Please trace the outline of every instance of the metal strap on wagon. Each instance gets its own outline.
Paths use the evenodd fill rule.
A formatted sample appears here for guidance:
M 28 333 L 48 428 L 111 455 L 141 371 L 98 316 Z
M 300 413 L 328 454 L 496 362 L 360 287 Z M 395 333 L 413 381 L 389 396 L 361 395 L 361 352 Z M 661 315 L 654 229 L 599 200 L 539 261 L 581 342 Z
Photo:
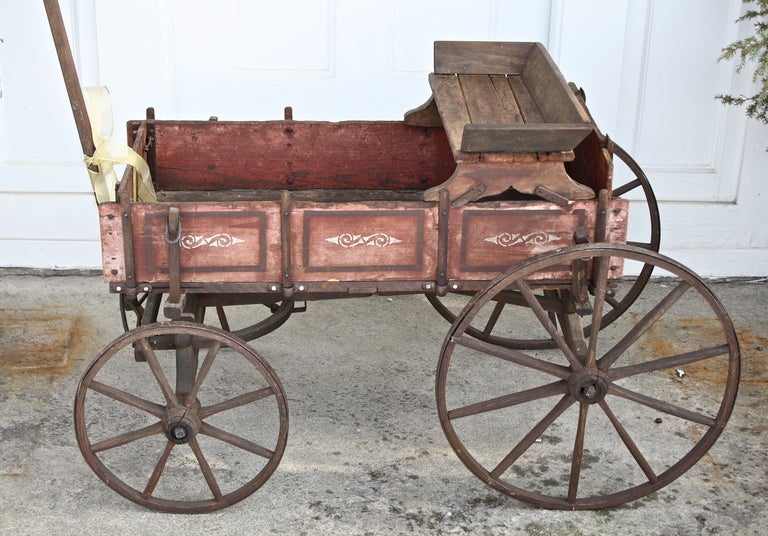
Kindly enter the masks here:
M 130 147 L 110 139 L 113 131 L 113 119 L 111 95 L 105 86 L 83 88 L 83 93 L 90 123 L 95 150 L 93 156 L 84 156 L 97 203 L 114 202 L 116 194 L 117 174 L 114 169 L 115 165 L 123 164 L 131 166 L 134 171 L 134 194 L 133 198 L 141 202 L 156 202 L 156 197 L 149 168 L 145 160 Z

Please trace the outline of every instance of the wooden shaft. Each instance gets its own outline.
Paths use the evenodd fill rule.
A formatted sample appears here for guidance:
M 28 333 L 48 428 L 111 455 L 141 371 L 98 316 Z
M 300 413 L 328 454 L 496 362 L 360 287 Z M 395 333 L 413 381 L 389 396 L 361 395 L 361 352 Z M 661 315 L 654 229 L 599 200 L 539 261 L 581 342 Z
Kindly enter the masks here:
M 87 156 L 93 156 L 95 149 L 91 126 L 85 104 L 85 100 L 83 95 L 66 31 L 58 2 L 58 0 L 43 0 L 66 87 L 80 140 L 83 153 Z

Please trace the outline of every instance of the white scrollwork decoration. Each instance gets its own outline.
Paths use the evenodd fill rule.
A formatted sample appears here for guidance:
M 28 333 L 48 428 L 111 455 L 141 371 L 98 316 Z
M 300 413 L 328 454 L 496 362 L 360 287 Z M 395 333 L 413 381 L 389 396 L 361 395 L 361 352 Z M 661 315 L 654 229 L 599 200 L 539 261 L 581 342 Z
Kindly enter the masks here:
M 180 246 L 186 249 L 194 249 L 202 247 L 214 247 L 227 248 L 240 243 L 245 243 L 245 240 L 238 238 L 226 233 L 219 233 L 208 237 L 196 235 L 185 235 L 181 237 Z
M 541 231 L 526 233 L 509 233 L 505 232 L 491 237 L 485 238 L 484 241 L 493 243 L 506 248 L 521 245 L 544 245 L 556 239 L 556 237 Z
M 338 245 L 344 248 L 351 248 L 359 246 L 369 246 L 382 248 L 402 242 L 403 241 L 384 233 L 379 232 L 366 236 L 358 234 L 344 233 L 325 239 L 325 241 Z

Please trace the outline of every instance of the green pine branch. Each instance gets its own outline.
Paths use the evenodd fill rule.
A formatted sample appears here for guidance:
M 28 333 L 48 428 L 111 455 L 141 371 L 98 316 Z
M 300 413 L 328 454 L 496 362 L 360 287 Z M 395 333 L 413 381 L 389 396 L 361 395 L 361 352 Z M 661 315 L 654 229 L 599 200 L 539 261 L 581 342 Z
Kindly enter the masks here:
M 754 25 L 754 35 L 736 41 L 723 49 L 718 61 L 738 60 L 736 68 L 737 72 L 741 72 L 743 68 L 754 62 L 755 70 L 752 81 L 760 83 L 759 91 L 752 96 L 719 94 L 715 98 L 727 105 L 746 106 L 745 110 L 748 117 L 756 119 L 764 123 L 768 123 L 768 21 L 768 0 L 743 0 L 747 4 L 757 3 L 756 9 L 749 9 L 734 22 L 752 21 Z

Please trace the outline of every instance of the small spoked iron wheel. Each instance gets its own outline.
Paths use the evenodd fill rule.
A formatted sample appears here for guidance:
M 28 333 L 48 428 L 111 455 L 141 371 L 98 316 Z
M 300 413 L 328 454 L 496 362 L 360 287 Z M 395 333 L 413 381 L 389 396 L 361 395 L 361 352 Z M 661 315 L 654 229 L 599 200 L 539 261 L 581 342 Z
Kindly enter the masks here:
M 561 509 L 593 509 L 618 505 L 654 492 L 685 473 L 706 453 L 722 432 L 733 408 L 739 379 L 739 348 L 733 325 L 717 298 L 693 272 L 664 256 L 637 247 L 605 244 L 586 244 L 536 256 L 494 280 L 485 290 L 479 292 L 456 319 L 442 347 L 437 373 L 436 392 L 439 417 L 447 439 L 461 460 L 477 477 L 499 491 L 543 507 Z M 551 337 L 557 346 L 551 350 L 521 351 L 480 340 L 468 333 L 471 326 L 485 324 L 495 308 L 495 296 L 512 288 L 527 301 L 529 318 L 505 329 L 538 331 Z M 651 265 L 661 281 L 643 293 L 619 320 L 585 337 L 582 324 L 600 322 L 610 290 L 634 284 L 618 280 L 619 271 Z M 585 267 L 593 295 L 573 287 L 572 281 L 552 279 L 569 267 Z M 547 286 L 547 300 L 534 292 Z M 556 328 L 551 316 L 555 315 L 562 329 Z
M 628 177 L 624 179 L 617 176 L 614 180 L 613 197 L 628 197 L 637 201 L 642 208 L 638 210 L 632 210 L 632 219 L 640 222 L 648 234 L 642 241 L 632 241 L 628 244 L 654 252 L 659 252 L 661 236 L 661 226 L 658 204 L 650 182 L 640 166 L 624 149 L 613 143 L 614 154 L 628 170 Z M 526 303 L 515 289 L 497 294 L 495 298 L 496 312 L 486 325 L 479 327 L 469 326 L 467 333 L 480 340 L 515 349 L 538 349 L 555 348 L 556 344 L 547 333 L 538 338 L 504 332 L 496 326 L 503 325 L 505 315 L 510 317 L 520 314 L 517 306 Z M 634 302 L 643 290 L 653 273 L 653 264 L 644 264 L 630 285 L 624 285 L 611 291 L 605 300 L 606 304 L 601 322 L 603 328 L 618 319 Z M 457 315 L 472 295 L 452 293 L 443 298 L 430 293 L 425 296 L 439 314 L 449 322 L 454 323 Z M 584 333 L 588 336 L 592 328 L 591 321 L 583 322 Z M 546 300 L 543 291 L 533 291 L 540 295 L 542 300 Z M 556 326 L 558 320 L 553 316 L 553 321 Z
M 124 497 L 151 509 L 181 513 L 211 512 L 244 499 L 264 484 L 275 470 L 285 449 L 288 426 L 287 402 L 283 389 L 272 368 L 252 349 L 240 339 L 220 329 L 188 322 L 144 325 L 126 333 L 107 346 L 89 366 L 79 384 L 75 401 L 74 416 L 77 441 L 85 460 L 104 482 Z

